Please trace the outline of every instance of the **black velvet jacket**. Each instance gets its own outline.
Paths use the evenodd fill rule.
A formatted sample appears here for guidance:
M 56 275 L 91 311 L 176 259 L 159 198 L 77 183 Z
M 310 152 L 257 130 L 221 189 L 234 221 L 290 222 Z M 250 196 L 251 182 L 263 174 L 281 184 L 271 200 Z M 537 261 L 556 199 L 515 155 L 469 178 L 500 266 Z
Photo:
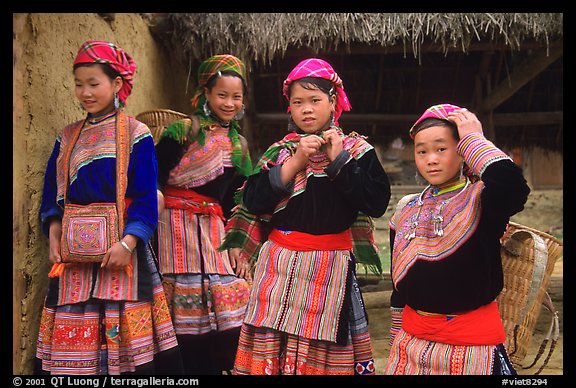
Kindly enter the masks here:
M 273 215 L 270 225 L 279 229 L 297 231 L 317 235 L 339 233 L 350 227 L 360 212 L 375 218 L 382 216 L 387 208 L 391 196 L 389 179 L 372 148 L 357 160 L 353 158 L 345 164 L 346 157 L 338 158 L 325 169 L 329 177 L 309 177 L 305 191 L 291 198 L 286 207 Z M 258 174 L 249 177 L 244 192 L 244 204 L 250 212 L 257 214 L 272 213 L 281 199 L 292 192 L 292 184 L 284 188 L 279 181 L 280 165 L 268 170 L 263 170 Z
M 524 209 L 530 190 L 522 174 L 522 170 L 510 160 L 501 160 L 489 165 L 481 176 L 485 186 L 481 193 L 481 212 L 479 224 L 473 235 L 457 250 L 450 256 L 438 261 L 430 261 L 418 260 L 394 289 L 391 298 L 391 306 L 401 308 L 407 304 L 414 309 L 443 314 L 458 313 L 473 310 L 496 299 L 503 287 L 503 274 L 500 253 L 500 239 L 504 233 L 510 217 Z M 395 232 L 391 229 L 390 234 L 391 252 L 394 248 Z

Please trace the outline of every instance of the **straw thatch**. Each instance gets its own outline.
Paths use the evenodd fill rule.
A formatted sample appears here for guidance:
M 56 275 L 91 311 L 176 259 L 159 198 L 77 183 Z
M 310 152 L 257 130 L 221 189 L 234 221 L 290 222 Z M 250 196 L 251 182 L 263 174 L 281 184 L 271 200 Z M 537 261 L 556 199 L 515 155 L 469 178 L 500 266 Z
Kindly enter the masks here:
M 145 14 L 150 20 L 151 29 L 169 46 L 170 55 L 182 55 L 190 73 L 186 93 L 193 91 L 196 69 L 201 61 L 214 54 L 229 53 L 236 55 L 245 62 L 249 71 L 250 93 L 247 100 L 249 122 L 242 125 L 255 148 L 262 148 L 284 134 L 286 105 L 281 92 L 282 81 L 296 63 L 305 57 L 318 56 L 331 62 L 344 81 L 354 110 L 342 117 L 342 124 L 370 137 L 375 142 L 387 144 L 399 137 L 407 138 L 406 130 L 426 107 L 439 102 L 448 102 L 467 107 L 481 116 L 487 136 L 501 146 L 542 147 L 547 150 L 563 151 L 563 100 L 562 96 L 563 13 L 177 13 Z
M 457 49 L 466 52 L 471 43 L 485 41 L 503 44 L 517 50 L 525 41 L 545 43 L 563 36 L 563 14 L 555 13 L 182 13 L 168 15 L 174 29 L 174 36 L 193 57 L 200 59 L 218 52 L 232 52 L 247 61 L 270 62 L 276 55 L 282 55 L 291 47 L 306 47 L 315 51 L 336 49 L 342 46 L 349 48 L 351 44 L 358 43 L 383 47 L 401 46 L 406 52 L 418 57 L 424 43 L 438 44 L 446 53 L 449 49 Z

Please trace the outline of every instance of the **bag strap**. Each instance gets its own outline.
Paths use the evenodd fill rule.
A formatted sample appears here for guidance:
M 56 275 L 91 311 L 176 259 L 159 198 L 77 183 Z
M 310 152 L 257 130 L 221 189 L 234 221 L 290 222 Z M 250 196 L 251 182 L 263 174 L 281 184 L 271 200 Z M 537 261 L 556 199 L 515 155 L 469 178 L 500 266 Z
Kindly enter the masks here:
M 130 151 L 129 138 L 129 131 L 126 122 L 126 116 L 123 110 L 121 109 L 117 112 L 116 119 L 116 203 L 118 218 L 119 236 L 122 236 L 124 228 L 125 195 L 127 187 L 127 175 Z M 80 135 L 81 131 L 85 124 L 87 119 L 85 119 L 73 130 L 71 139 L 65 151 L 64 160 L 64 204 L 67 204 L 67 197 L 69 186 L 69 180 L 70 162 L 72 151 Z
M 85 119 L 77 125 L 72 132 L 71 138 L 65 150 L 63 165 L 64 185 L 64 194 L 63 192 L 64 200 L 64 206 L 67 202 L 67 199 L 69 186 L 69 182 L 70 162 L 71 156 L 74 146 L 78 139 L 82 128 L 83 128 L 87 120 Z
M 122 239 L 124 228 L 125 196 L 128 180 L 127 176 L 130 151 L 130 139 L 128 127 L 126 124 L 126 116 L 123 110 L 120 109 L 116 117 L 116 195 L 116 199 L 118 218 L 119 235 Z

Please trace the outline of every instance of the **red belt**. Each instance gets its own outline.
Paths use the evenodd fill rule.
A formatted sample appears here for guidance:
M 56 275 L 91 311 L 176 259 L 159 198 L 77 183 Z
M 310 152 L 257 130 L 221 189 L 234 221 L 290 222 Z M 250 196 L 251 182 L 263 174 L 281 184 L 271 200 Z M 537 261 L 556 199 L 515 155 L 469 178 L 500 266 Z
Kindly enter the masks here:
M 402 328 L 408 333 L 420 338 L 432 341 L 437 342 L 455 345 L 497 345 L 505 342 L 505 334 L 504 327 L 499 312 L 497 303 L 495 301 L 471 311 L 462 314 L 456 315 L 447 320 L 447 315 L 442 314 L 422 315 L 407 305 L 404 308 L 402 318 Z
M 274 228 L 269 235 L 269 239 L 277 244 L 289 249 L 301 251 L 326 250 L 352 250 L 352 244 L 351 235 L 349 229 L 342 232 L 334 234 L 316 235 L 295 231 L 282 231 Z
M 194 213 L 203 214 L 212 214 L 217 216 L 224 220 L 223 211 L 217 200 L 211 197 L 205 196 L 189 189 L 184 189 L 172 186 L 166 186 L 163 192 L 164 196 L 164 204 L 165 208 L 180 209 L 188 210 Z

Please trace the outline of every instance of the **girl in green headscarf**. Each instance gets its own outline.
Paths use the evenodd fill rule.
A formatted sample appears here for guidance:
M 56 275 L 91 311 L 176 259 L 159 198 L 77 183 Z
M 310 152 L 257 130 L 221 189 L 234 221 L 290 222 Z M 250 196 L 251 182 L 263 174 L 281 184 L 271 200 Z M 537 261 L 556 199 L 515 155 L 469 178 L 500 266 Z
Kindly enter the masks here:
M 246 91 L 245 65 L 236 57 L 226 54 L 210 57 L 200 65 L 198 72 L 198 87 L 192 102 L 194 114 L 189 118 L 175 122 L 163 132 L 156 147 L 159 172 L 159 187 L 163 193 L 165 209 L 159 216 L 158 235 L 158 254 L 159 264 L 186 370 L 190 374 L 217 374 L 232 369 L 240 330 L 249 294 L 250 267 L 247 261 L 240 259 L 236 249 L 217 251 L 224 236 L 224 224 L 234 204 L 234 194 L 253 170 L 246 141 L 239 133 L 239 122 L 244 112 L 243 98 Z

